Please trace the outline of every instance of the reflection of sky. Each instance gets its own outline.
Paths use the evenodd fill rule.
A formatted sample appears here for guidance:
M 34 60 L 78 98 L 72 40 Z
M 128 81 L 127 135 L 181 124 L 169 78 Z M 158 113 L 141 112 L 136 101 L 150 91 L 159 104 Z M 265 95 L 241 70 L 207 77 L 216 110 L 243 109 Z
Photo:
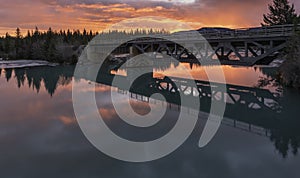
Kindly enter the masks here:
M 201 119 L 195 131 L 187 142 L 171 155 L 160 160 L 149 163 L 137 164 L 126 163 L 114 160 L 97 151 L 85 138 L 81 132 L 74 117 L 72 106 L 70 84 L 58 87 L 54 96 L 50 97 L 46 90 L 42 87 L 39 93 L 30 89 L 25 85 L 22 89 L 17 88 L 15 77 L 7 83 L 2 74 L 0 80 L 0 140 L 1 144 L 0 151 L 0 165 L 1 177 L 125 177 L 198 177 L 243 177 L 247 178 L 284 177 L 294 178 L 299 173 L 300 157 L 289 157 L 285 160 L 276 152 L 274 146 L 267 137 L 263 137 L 248 133 L 226 126 L 222 126 L 214 140 L 206 147 L 202 149 L 196 147 L 205 121 Z M 109 109 L 108 89 L 100 85 L 97 94 L 98 102 Z M 109 119 L 115 119 L 113 113 Z
M 257 80 L 259 76 L 263 76 L 265 75 L 258 71 L 256 73 L 253 68 L 242 67 L 222 66 L 222 70 L 223 70 L 226 81 L 229 84 L 237 84 L 243 86 L 253 86 L 257 84 Z M 188 63 L 184 64 L 180 64 L 185 67 L 178 67 L 174 68 L 173 65 L 169 70 L 162 72 L 168 75 L 179 77 L 185 77 L 186 73 L 182 71 L 189 69 L 188 70 L 188 72 L 191 73 L 192 77 L 198 80 L 203 80 L 207 81 L 208 79 L 206 72 L 212 72 L 215 70 L 220 68 L 221 67 L 217 66 L 197 67 L 195 64 L 191 70 Z M 212 78 L 210 78 L 210 81 L 214 82 L 218 82 L 222 81 L 221 79 L 216 76 Z
M 175 67 L 172 63 L 168 68 L 160 69 L 154 69 L 155 75 L 157 77 L 166 76 L 175 77 L 190 78 L 190 75 L 196 80 L 208 81 L 207 72 L 212 73 L 216 70 L 222 70 L 227 83 L 235 85 L 252 87 L 257 85 L 260 77 L 267 77 L 259 68 L 247 67 L 221 66 L 201 66 L 193 65 L 191 69 L 190 63 L 180 63 Z M 124 76 L 128 75 L 126 70 L 120 70 L 118 71 L 112 71 L 112 74 L 115 74 Z M 223 80 L 216 75 L 210 78 L 210 81 L 215 82 L 222 82 Z M 129 70 L 131 69 L 126 69 Z

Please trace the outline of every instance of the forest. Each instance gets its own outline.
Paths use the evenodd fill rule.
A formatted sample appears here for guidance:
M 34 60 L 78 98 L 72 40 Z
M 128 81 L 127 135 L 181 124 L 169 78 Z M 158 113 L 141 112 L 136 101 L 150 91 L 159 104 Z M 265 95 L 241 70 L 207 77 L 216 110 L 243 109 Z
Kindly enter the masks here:
M 46 60 L 50 62 L 72 64 L 76 64 L 78 60 L 78 57 L 81 53 L 82 49 L 97 35 L 134 35 L 157 34 L 164 34 L 169 33 L 163 29 L 158 30 L 150 29 L 147 30 L 143 29 L 138 29 L 129 31 L 125 31 L 113 30 L 105 32 L 93 32 L 92 30 L 88 31 L 84 29 L 83 31 L 77 30 L 63 30 L 55 31 L 50 28 L 46 31 L 40 31 L 37 26 L 35 30 L 27 31 L 27 34 L 24 36 L 20 28 L 16 28 L 16 32 L 12 35 L 8 33 L 3 37 L 0 37 L 0 59 L 5 60 L 18 60 L 22 59 L 35 60 Z
M 35 30 L 29 31 L 23 36 L 20 28 L 17 28 L 15 34 L 13 35 L 6 33 L 5 37 L 0 37 L 0 57 L 4 60 L 16 60 L 20 59 L 41 60 L 46 60 L 51 62 L 64 63 L 76 63 L 78 57 L 76 54 L 76 50 L 82 45 L 86 45 L 94 36 L 98 34 L 97 32 L 89 31 L 89 32 L 85 30 L 81 33 L 80 30 L 67 30 L 53 31 L 50 27 L 47 31 L 41 32 L 36 26 Z

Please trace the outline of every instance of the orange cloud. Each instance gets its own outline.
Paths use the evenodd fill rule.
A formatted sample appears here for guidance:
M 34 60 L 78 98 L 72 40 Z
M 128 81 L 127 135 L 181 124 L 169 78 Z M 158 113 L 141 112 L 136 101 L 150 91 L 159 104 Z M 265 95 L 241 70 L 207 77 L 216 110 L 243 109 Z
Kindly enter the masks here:
M 144 0 L 96 0 L 84 1 L 74 0 L 70 1 L 54 0 L 27 0 L 26 2 L 19 0 L 2 3 L 0 9 L 0 16 L 2 17 L 0 23 L 0 35 L 4 35 L 6 31 L 12 33 L 16 27 L 20 27 L 24 33 L 28 29 L 33 29 L 36 25 L 42 30 L 47 30 L 50 26 L 54 29 L 90 29 L 96 31 L 100 31 L 122 20 L 136 17 L 151 16 L 160 16 L 178 20 L 186 23 L 194 28 L 199 28 L 203 26 L 243 27 L 256 26 L 260 25 L 263 13 L 267 12 L 267 6 L 272 0 L 246 0 L 242 1 L 238 0 L 198 0 L 184 1 L 152 0 L 148 1 Z M 300 2 L 295 0 L 290 1 L 296 3 L 296 10 Z

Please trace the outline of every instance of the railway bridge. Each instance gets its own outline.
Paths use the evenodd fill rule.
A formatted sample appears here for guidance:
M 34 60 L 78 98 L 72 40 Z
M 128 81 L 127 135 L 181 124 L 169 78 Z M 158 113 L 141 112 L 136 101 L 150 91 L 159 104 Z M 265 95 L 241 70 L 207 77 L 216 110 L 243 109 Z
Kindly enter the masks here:
M 90 51 L 96 54 L 105 53 L 106 56 L 109 52 L 111 56 L 123 54 L 130 54 L 129 57 L 135 56 L 140 54 L 149 53 L 153 53 L 159 55 L 163 54 L 174 57 L 176 59 L 181 62 L 199 63 L 199 60 L 201 64 L 212 64 L 219 63 L 229 65 L 236 65 L 251 66 L 260 63 L 267 63 L 271 61 L 285 48 L 290 38 L 294 35 L 298 28 L 294 25 L 282 25 L 278 26 L 261 27 L 242 29 L 233 29 L 204 28 L 197 31 L 188 31 L 178 32 L 166 35 L 155 35 L 127 37 L 123 35 L 108 36 L 94 40 L 89 45 Z M 97 55 L 95 55 L 93 60 L 98 60 Z

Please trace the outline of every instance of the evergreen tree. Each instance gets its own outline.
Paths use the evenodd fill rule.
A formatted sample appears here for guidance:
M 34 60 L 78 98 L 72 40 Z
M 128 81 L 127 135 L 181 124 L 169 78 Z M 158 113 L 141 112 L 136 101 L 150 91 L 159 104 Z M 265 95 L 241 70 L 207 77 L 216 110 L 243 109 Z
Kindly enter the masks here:
M 277 25 L 292 24 L 298 19 L 297 15 L 295 11 L 294 4 L 290 5 L 289 1 L 287 0 L 273 0 L 273 3 L 268 5 L 269 13 L 263 15 L 263 21 L 262 25 L 265 26 Z
M 38 40 L 40 33 L 38 27 L 36 27 L 34 32 L 32 36 L 33 36 L 33 40 L 34 42 L 38 41 Z
M 31 38 L 31 34 L 29 30 L 27 32 L 27 36 L 25 37 L 30 38 Z
M 50 27 L 49 30 L 47 32 L 46 36 L 46 40 L 44 44 L 44 49 L 46 60 L 55 62 L 59 59 L 58 58 L 55 42 L 54 35 L 55 34 Z
M 11 47 L 10 42 L 11 37 L 10 36 L 7 32 L 5 36 L 4 47 L 4 52 L 8 55 L 9 55 Z
M 17 28 L 16 31 L 16 38 L 15 42 L 16 56 L 17 59 L 21 57 L 20 53 L 21 43 L 21 32 L 20 28 Z
M 23 56 L 24 54 L 24 59 L 32 59 L 32 36 L 33 32 L 32 34 L 28 29 L 27 34 L 27 36 L 25 38 L 25 42 L 24 49 L 23 54 L 24 52 Z
M 0 36 L 0 54 L 4 51 L 3 40 Z M 1 73 L 1 68 L 0 70 L 0 75 Z M 1 56 L 0 56 L 1 59 L 3 57 Z

